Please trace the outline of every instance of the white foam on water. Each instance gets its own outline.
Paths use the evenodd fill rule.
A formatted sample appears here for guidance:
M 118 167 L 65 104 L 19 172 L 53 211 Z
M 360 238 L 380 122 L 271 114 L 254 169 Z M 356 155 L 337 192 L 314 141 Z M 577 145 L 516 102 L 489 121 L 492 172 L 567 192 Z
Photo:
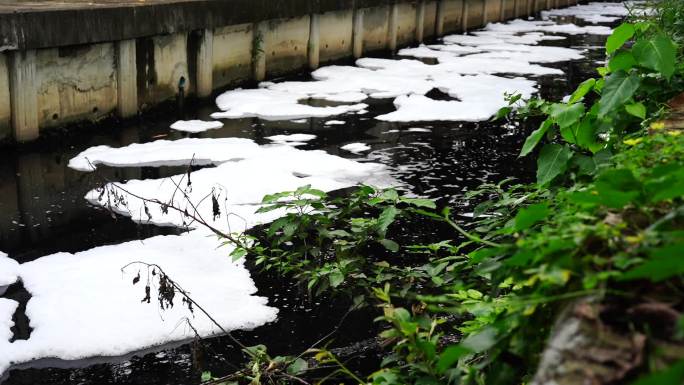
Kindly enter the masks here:
M 241 89 L 228 91 L 218 96 L 216 103 L 223 112 L 216 112 L 210 115 L 214 118 L 233 118 L 256 117 L 268 120 L 291 120 L 314 117 L 320 118 L 358 111 L 368 107 L 362 103 L 358 104 L 318 107 L 300 104 L 300 100 L 307 100 L 310 96 L 303 93 L 273 90 L 269 88 L 259 88 L 257 89 Z
M 606 35 L 610 35 L 612 31 L 611 28 L 604 26 L 580 26 L 573 24 L 558 24 L 552 21 L 526 20 L 516 19 L 505 23 L 489 23 L 484 30 L 487 31 L 509 33 L 542 32 L 556 34 L 578 35 L 583 34 Z
M 321 99 L 333 102 L 352 103 L 357 103 L 363 101 L 369 97 L 361 92 L 343 92 L 345 93 L 329 94 L 313 94 L 311 98 L 317 99 Z
M 482 46 L 487 52 L 470 55 L 469 58 L 484 58 L 510 60 L 522 62 L 539 63 L 550 63 L 562 61 L 576 60 L 583 58 L 583 51 L 575 49 L 561 47 L 539 46 L 515 44 L 500 44 L 498 45 L 486 45 Z
M 310 134 L 306 134 L 299 133 L 295 134 L 284 135 L 284 134 L 265 137 L 265 139 L 275 142 L 304 142 L 312 140 L 316 138 L 316 135 Z
M 2 287 L 10 285 L 17 281 L 19 264 L 14 260 L 8 257 L 6 253 L 0 252 L 0 287 Z
M 305 151 L 282 145 L 264 145 L 247 155 L 242 159 L 195 171 L 191 175 L 192 188 L 187 193 L 187 199 L 180 192 L 176 192 L 178 186 L 186 191 L 187 179 L 185 174 L 160 179 L 132 180 L 125 183 L 115 183 L 122 189 L 137 196 L 159 198 L 167 204 L 173 204 L 178 207 L 187 207 L 205 218 L 213 218 L 212 200 L 205 198 L 213 192 L 221 205 L 221 212 L 238 214 L 213 221 L 212 225 L 225 231 L 242 231 L 252 226 L 274 220 L 274 216 L 254 213 L 263 196 L 277 192 L 292 190 L 307 184 L 326 191 L 352 186 L 358 183 L 369 183 L 379 186 L 388 186 L 394 183 L 383 165 L 375 163 L 362 163 L 332 155 L 320 150 Z M 126 204 L 115 203 L 112 208 L 138 222 L 150 223 L 162 226 L 197 227 L 190 219 L 173 210 L 163 213 L 160 204 L 146 203 L 125 193 Z M 86 199 L 95 204 L 108 204 L 108 197 L 96 189 L 86 194 Z M 206 157 L 200 144 L 195 150 L 199 156 Z M 187 206 L 188 199 L 197 205 L 193 208 Z M 174 196 L 173 202 L 166 201 Z M 154 142 L 147 144 L 155 147 Z M 146 214 L 151 212 L 151 218 Z
M 430 46 L 422 45 L 418 47 L 405 48 L 398 51 L 398 55 L 403 56 L 408 56 L 417 58 L 450 59 L 457 55 L 482 52 L 483 51 L 473 47 L 454 45 L 432 45 Z
M 519 93 L 525 98 L 529 98 L 536 90 L 534 81 L 522 78 L 502 78 L 490 75 L 463 76 L 455 74 L 448 74 L 434 80 L 443 87 L 439 88 L 459 100 L 435 100 L 422 95 L 410 95 L 397 98 L 394 102 L 397 111 L 378 116 L 379 120 L 399 122 L 422 121 L 479 121 L 488 119 L 509 103 L 504 98 L 505 93 Z
M 99 163 L 111 162 L 119 165 L 164 164 L 188 164 L 190 152 L 198 159 L 218 163 L 216 167 L 200 169 L 191 174 L 192 188 L 188 187 L 186 174 L 160 179 L 136 180 L 116 184 L 121 198 L 111 201 L 103 190 L 93 190 L 85 196 L 92 204 L 105 205 L 111 202 L 111 209 L 139 222 L 188 228 L 189 232 L 179 236 L 161 236 L 109 246 L 103 246 L 76 253 L 58 253 L 16 266 L 18 276 L 32 296 L 25 309 L 34 331 L 27 340 L 0 343 L 0 373 L 13 365 L 43 358 L 74 360 L 95 356 L 118 356 L 134 351 L 192 338 L 195 334 L 185 321 L 187 317 L 202 337 L 218 334 L 222 331 L 196 308 L 193 316 L 183 305 L 178 294 L 174 308 L 161 310 L 156 302 L 158 276 L 148 275 L 146 268 L 136 264 L 121 272 L 121 267 L 136 261 L 159 265 L 227 330 L 249 329 L 274 320 L 278 310 L 268 306 L 267 299 L 256 295 L 256 287 L 242 261 L 234 262 L 230 259 L 231 246 L 218 248 L 221 242 L 210 230 L 194 222 L 182 212 L 187 209 L 189 215 L 204 218 L 212 226 L 222 232 L 242 232 L 254 225 L 269 222 L 283 214 L 280 210 L 261 214 L 255 213 L 264 195 L 294 189 L 306 184 L 327 191 L 367 182 L 383 188 L 395 183 L 384 165 L 368 162 L 362 163 L 328 154 L 323 151 L 304 151 L 281 145 L 258 146 L 250 140 L 230 141 L 215 139 L 190 141 L 182 139 L 175 142 L 163 140 L 117 148 L 95 147 L 74 158 L 73 165 L 83 165 L 85 154 L 95 155 Z M 141 302 L 148 277 L 151 281 L 151 303 Z M 218 199 L 221 214 L 215 218 L 211 200 L 206 197 L 212 194 Z M 163 204 L 145 202 L 137 196 L 161 200 Z M 163 210 L 166 204 L 179 207 L 181 211 Z M 141 281 L 133 286 L 132 281 L 140 270 Z M 221 163 L 239 153 L 240 159 Z M 0 307 L 0 321 L 6 318 Z
M 190 121 L 179 120 L 172 124 L 169 128 L 179 131 L 187 132 L 192 133 L 197 133 L 207 131 L 213 129 L 217 129 L 223 127 L 223 123 L 218 121 L 189 120 Z
M 16 301 L 4 298 L 0 298 L 0 348 L 5 344 L 12 338 L 13 334 L 10 328 L 14 326 L 12 318 L 19 304 Z M 0 372 L 4 371 L 1 365 L 3 354 L 0 354 Z
M 346 124 L 346 122 L 341 120 L 329 120 L 324 123 L 324 125 L 328 126 L 331 125 L 342 125 Z
M 484 53 L 459 57 L 451 59 L 444 59 L 439 65 L 442 70 L 440 74 L 451 73 L 462 75 L 489 74 L 512 74 L 536 76 L 551 75 L 562 75 L 564 72 L 558 69 L 534 64 L 524 60 L 515 60 L 514 57 L 518 55 L 514 52 L 497 53 L 498 58 L 480 57 L 476 55 L 484 55 Z
M 495 88 L 483 87 L 486 98 L 493 97 L 496 102 L 489 108 L 466 102 L 456 105 L 450 101 L 433 100 L 424 96 L 433 88 L 454 90 L 462 85 L 451 80 L 468 81 L 458 75 L 498 75 L 503 83 L 510 74 L 530 76 L 563 75 L 562 70 L 541 65 L 538 63 L 553 63 L 583 58 L 584 50 L 539 45 L 542 41 L 566 39 L 567 35 L 588 34 L 609 35 L 612 29 L 604 26 L 580 26 L 573 24 L 561 24 L 551 20 L 524 20 L 519 19 L 504 23 L 490 23 L 484 29 L 467 34 L 452 35 L 442 38 L 443 44 L 422 45 L 400 50 L 399 55 L 423 59 L 428 58 L 436 59 L 437 64 L 427 64 L 419 60 L 367 58 L 358 59 L 355 66 L 325 66 L 312 73 L 313 81 L 262 82 L 257 90 L 233 90 L 220 95 L 216 103 L 223 111 L 211 116 L 230 118 L 254 116 L 272 120 L 306 117 L 324 117 L 366 110 L 364 104 L 348 104 L 320 107 L 300 103 L 307 99 L 318 99 L 347 103 L 357 103 L 368 98 L 393 98 L 396 106 L 405 110 L 376 117 L 381 120 L 403 121 L 456 119 L 470 121 L 486 120 L 501 107 L 502 95 L 494 95 Z M 617 5 L 600 6 L 592 3 L 588 6 L 578 6 L 562 13 L 590 14 L 618 14 Z M 409 106 L 426 108 L 430 113 L 421 120 L 418 114 L 406 112 Z M 519 91 L 506 87 L 507 92 Z M 518 90 L 525 95 L 528 89 Z M 457 110 L 449 111 L 453 107 Z
M 339 147 L 342 149 L 353 153 L 358 154 L 362 152 L 370 150 L 371 148 L 370 146 L 364 143 L 352 143 Z
M 154 276 L 139 264 L 121 270 L 125 265 L 137 260 L 152 264 L 159 264 L 168 275 L 190 292 L 192 297 L 226 330 L 250 329 L 276 319 L 277 309 L 267 306 L 267 298 L 255 296 L 257 290 L 242 262 L 232 262 L 228 256 L 229 248 L 217 248 L 218 240 L 205 233 L 193 233 L 176 236 L 161 236 L 109 246 L 103 246 L 77 253 L 57 253 L 20 265 L 20 275 L 24 286 L 32 296 L 27 304 L 26 312 L 33 330 L 28 340 L 0 341 L 0 371 L 4 371 L 12 364 L 43 358 L 74 360 L 95 356 L 118 356 L 140 349 L 193 338 L 194 333 L 183 320 L 188 319 L 201 336 L 220 334 L 221 330 L 196 308 L 193 315 L 182 302 L 179 294 L 175 296 L 173 308 L 161 310 L 157 300 L 159 272 Z M 149 279 L 151 291 L 151 303 L 141 302 Z M 4 314 L 6 303 L 0 302 L 0 320 L 4 320 Z M 140 282 L 133 286 L 132 281 L 140 271 Z
M 140 144 L 133 144 L 119 148 L 113 148 L 105 145 L 92 147 L 82 152 L 68 162 L 68 166 L 73 169 L 81 171 L 93 171 L 99 164 L 113 167 L 140 166 L 171 166 L 192 164 L 199 165 L 215 164 L 235 159 L 239 159 L 253 156 L 255 152 L 261 151 L 260 146 L 250 139 L 238 138 L 185 138 L 174 141 L 162 140 Z
M 550 17 L 564 17 L 571 16 L 589 23 L 597 24 L 598 23 L 609 23 L 617 21 L 630 14 L 624 3 L 604 3 L 592 2 L 585 5 L 580 5 L 559 9 L 554 9 L 541 12 L 542 18 L 547 19 Z

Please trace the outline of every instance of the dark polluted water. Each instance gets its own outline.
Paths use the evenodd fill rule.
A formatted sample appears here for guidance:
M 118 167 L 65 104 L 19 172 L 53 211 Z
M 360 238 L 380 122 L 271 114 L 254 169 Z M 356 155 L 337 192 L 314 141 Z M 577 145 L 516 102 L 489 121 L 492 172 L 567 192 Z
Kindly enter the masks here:
M 223 120 L 224 128 L 193 135 L 170 131 L 168 127 L 179 118 L 210 120 L 209 114 L 217 110 L 212 104 L 188 105 L 182 116 L 173 108 L 161 109 L 134 122 L 86 127 L 17 149 L 2 148 L 0 156 L 0 250 L 22 263 L 56 252 L 78 252 L 98 246 L 174 233 L 178 230 L 134 223 L 127 218 L 113 216 L 104 210 L 87 204 L 83 198 L 86 192 L 102 184 L 104 178 L 115 181 L 156 178 L 178 174 L 182 168 L 168 167 L 100 168 L 100 173 L 83 173 L 67 168 L 68 160 L 89 147 L 102 144 L 118 147 L 161 139 L 171 140 L 189 136 L 211 138 L 242 137 L 268 144 L 264 137 L 277 134 L 310 133 L 318 136 L 300 149 L 322 149 L 332 154 L 355 159 L 364 157 L 341 150 L 340 146 L 354 142 L 364 142 L 372 147 L 370 158 L 391 167 L 395 176 L 415 193 L 437 199 L 440 204 L 457 205 L 460 212 L 471 211 L 460 199 L 465 192 L 485 182 L 497 182 L 510 176 L 528 182 L 534 179 L 534 164 L 531 158 L 518 159 L 517 154 L 527 134 L 538 125 L 537 121 L 391 123 L 378 121 L 374 117 L 394 110 L 391 100 L 371 100 L 368 114 L 352 114 L 324 119 L 308 119 L 303 123 L 254 119 Z M 96 358 L 72 362 L 45 360 L 14 368 L 4 375 L 4 384 L 196 384 L 203 369 L 218 375 L 229 373 L 243 359 L 227 337 L 217 337 L 198 343 L 179 344 L 117 358 Z M 345 314 L 348 304 L 343 301 L 320 298 L 311 299 L 285 279 L 251 271 L 260 295 L 268 297 L 271 305 L 280 309 L 278 321 L 252 330 L 233 333 L 244 345 L 266 344 L 273 355 L 299 352 L 330 332 Z M 541 96 L 557 100 L 568 94 L 583 80 L 592 75 L 602 55 L 603 36 L 577 35 L 558 41 L 545 41 L 540 44 L 590 49 L 584 60 L 543 65 L 563 69 L 565 76 L 544 76 L 537 79 Z M 332 347 L 344 347 L 373 337 L 377 331 L 372 326 L 373 312 L 357 312 L 349 315 L 335 335 Z M 20 284 L 15 284 L 3 295 L 25 305 L 29 296 Z M 16 314 L 15 338 L 26 338 L 30 332 L 30 321 Z M 325 125 L 325 120 L 345 120 L 345 125 Z M 424 128 L 429 132 L 412 132 L 407 128 Z M 362 355 L 357 358 L 373 361 L 375 357 Z

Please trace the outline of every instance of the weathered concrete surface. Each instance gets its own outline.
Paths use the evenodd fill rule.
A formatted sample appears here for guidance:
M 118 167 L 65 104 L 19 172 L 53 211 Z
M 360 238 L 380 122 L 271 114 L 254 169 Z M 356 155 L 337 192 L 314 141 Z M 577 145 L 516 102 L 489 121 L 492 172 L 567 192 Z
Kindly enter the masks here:
M 415 27 L 415 41 L 421 44 L 424 40 L 424 38 L 425 26 L 424 28 L 425 20 L 425 15 L 426 1 L 420 1 L 416 4 Z
M 123 40 L 116 43 L 117 95 L 117 105 L 118 115 L 123 118 L 127 118 L 136 115 L 138 111 L 137 78 L 136 55 L 136 40 Z
M 108 114 L 117 109 L 117 88 L 114 43 L 104 43 L 94 45 L 71 48 L 58 48 L 38 50 L 36 56 L 37 96 L 38 121 L 41 128 L 52 127 L 69 122 L 81 120 L 96 120 Z
M 524 17 L 528 15 L 529 9 L 529 4 L 528 0 L 515 0 L 515 17 Z
M 9 62 L 10 98 L 13 132 L 14 139 L 19 142 L 29 141 L 38 138 L 39 134 L 37 99 L 36 58 L 36 50 L 29 50 L 27 51 L 14 51 L 10 53 Z
M 329 62 L 351 56 L 352 52 L 353 32 L 353 24 L 354 10 L 327 12 L 320 16 L 320 59 L 321 63 Z
M 309 28 L 308 49 L 307 54 L 308 58 L 309 68 L 313 70 L 317 69 L 319 67 L 320 59 L 320 14 L 311 14 L 310 17 Z
M 308 60 L 307 51 L 307 47 L 309 39 L 310 21 L 309 16 L 295 18 L 274 20 L 267 22 L 267 27 L 263 39 L 263 49 L 265 53 L 266 63 L 266 72 L 267 76 L 275 76 L 290 72 L 296 71 L 306 66 Z
M 463 20 L 464 2 L 465 0 L 441 0 L 444 8 L 443 25 L 443 34 L 462 31 L 463 27 Z
M 464 0 L 464 13 L 465 11 L 464 20 L 464 24 L 463 29 L 465 30 L 477 28 L 483 26 L 484 14 L 484 10 L 485 0 Z
M 0 53 L 0 140 L 11 138 L 12 133 L 11 130 L 11 114 L 10 97 L 9 74 L 8 70 L 7 57 L 5 54 Z
M 218 28 L 214 31 L 213 46 L 213 90 L 247 81 L 252 77 L 252 61 L 253 31 L 254 31 L 253 24 L 249 23 Z
M 352 31 L 352 54 L 354 58 L 359 58 L 363 55 L 364 41 L 364 15 L 365 11 L 362 9 L 355 9 L 353 14 Z
M 206 29 L 199 32 L 197 38 L 196 56 L 195 60 L 196 70 L 196 93 L 198 97 L 206 97 L 211 95 L 213 88 L 213 30 L 208 30 Z
M 502 20 L 509 20 L 515 17 L 516 7 L 515 9 L 516 4 L 516 0 L 513 0 L 509 1 L 504 1 L 502 7 L 502 16 L 503 14 Z M 556 1 L 554 0 L 549 0 L 552 1 Z
M 406 46 L 416 41 L 417 15 L 418 10 L 416 4 L 408 3 L 399 3 L 395 5 L 397 12 L 397 20 L 396 41 L 398 46 Z
M 389 7 L 388 24 L 388 28 L 387 47 L 390 51 L 394 52 L 396 50 L 397 46 L 398 19 L 398 4 L 394 4 Z
M 436 28 L 437 6 L 437 1 L 425 1 L 424 28 L 423 35 L 424 39 L 430 39 L 436 37 Z
M 502 2 L 501 0 L 484 0 L 484 17 L 483 24 L 490 22 L 500 21 L 501 16 Z
M 4 0 L 0 6 L 0 46 L 15 49 L 42 48 L 121 40 L 202 29 L 214 29 L 223 26 L 295 17 L 324 12 L 387 5 L 390 0 L 176 0 L 147 0 L 143 2 L 134 0 L 91 0 L 67 0 L 57 3 L 50 1 L 22 1 Z
M 169 35 L 157 36 L 150 39 L 138 39 L 136 51 L 138 83 L 138 98 L 141 106 L 148 107 L 176 96 L 179 92 L 179 87 L 181 83 L 185 84 L 184 90 L 186 94 L 192 92 L 193 88 L 188 71 L 187 42 L 187 35 L 183 33 Z
M 324 63 L 352 56 L 357 58 L 375 51 L 394 50 L 429 38 L 479 27 L 485 23 L 529 14 L 552 5 L 564 5 L 577 0 L 200 0 L 77 0 L 47 1 L 4 0 L 0 5 L 0 56 L 0 84 L 0 140 L 10 132 L 16 140 L 24 141 L 36 138 L 40 129 L 80 120 L 98 120 L 116 111 L 120 117 L 134 116 L 138 111 L 175 97 L 182 91 L 187 95 L 208 96 L 217 89 L 309 68 L 313 69 Z
M 387 48 L 389 25 L 390 7 L 384 6 L 365 9 L 363 19 L 363 52 L 369 52 L 388 49 Z

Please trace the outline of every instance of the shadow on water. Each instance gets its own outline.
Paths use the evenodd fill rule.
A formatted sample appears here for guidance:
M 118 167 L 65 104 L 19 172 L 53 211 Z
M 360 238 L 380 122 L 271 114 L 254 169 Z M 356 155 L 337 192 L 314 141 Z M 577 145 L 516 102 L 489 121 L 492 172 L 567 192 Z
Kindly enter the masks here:
M 67 167 L 68 159 L 94 145 L 122 146 L 159 139 L 242 137 L 264 144 L 268 135 L 295 133 L 315 133 L 317 137 L 299 149 L 321 149 L 340 156 L 365 160 L 366 156 L 355 155 L 340 149 L 343 144 L 363 141 L 373 148 L 367 158 L 387 164 L 395 176 L 415 193 L 438 199 L 440 203 L 460 206 L 462 213 L 470 210 L 461 200 L 462 194 L 484 182 L 494 182 L 513 176 L 522 181 L 532 181 L 534 166 L 532 159 L 517 159 L 517 154 L 527 133 L 536 128 L 537 122 L 447 122 L 391 123 L 379 121 L 373 117 L 394 110 L 391 100 L 367 100 L 369 113 L 300 121 L 264 121 L 257 119 L 224 120 L 223 128 L 192 135 L 169 131 L 169 125 L 179 118 L 207 119 L 215 109 L 211 104 L 189 105 L 182 117 L 174 108 L 162 109 L 129 122 L 104 125 L 54 136 L 35 145 L 1 151 L 0 162 L 0 249 L 22 263 L 59 251 L 76 252 L 103 245 L 173 233 L 177 230 L 134 223 L 126 218 L 112 216 L 104 210 L 87 205 L 83 198 L 86 192 L 102 184 L 102 179 L 96 175 L 72 170 Z M 5 384 L 197 384 L 202 369 L 220 375 L 232 371 L 232 365 L 241 361 L 241 355 L 227 337 L 216 337 L 197 344 L 181 343 L 134 353 L 120 358 L 98 358 L 70 362 L 46 360 L 15 368 L 5 374 Z M 348 303 L 320 298 L 312 301 L 286 278 L 253 273 L 260 294 L 271 299 L 270 304 L 280 309 L 279 320 L 251 331 L 239 331 L 234 334 L 247 345 L 267 344 L 273 354 L 293 353 L 304 349 L 330 331 L 346 311 Z M 561 77 L 546 76 L 537 79 L 541 96 L 551 99 L 559 99 L 571 92 L 578 83 L 593 73 L 597 61 L 602 59 L 600 50 L 592 50 L 583 61 L 547 65 L 563 69 L 566 75 Z M 346 346 L 375 335 L 371 312 L 356 312 L 351 314 L 335 337 L 333 346 Z M 179 168 L 170 167 L 152 168 L 135 167 L 115 168 L 102 167 L 100 174 L 111 180 L 159 178 L 179 173 Z M 567 40 L 543 42 L 549 45 L 580 47 L 602 46 L 605 36 L 570 36 Z M 24 307 L 30 296 L 19 283 L 9 287 L 4 297 L 15 299 Z M 30 332 L 30 323 L 19 311 L 16 316 L 15 338 L 26 338 Z M 324 125 L 330 119 L 344 119 L 345 126 Z M 430 130 L 419 132 L 408 130 L 416 127 Z M 374 363 L 372 354 L 362 359 Z M 296 79 L 306 79 L 309 75 L 298 75 Z M 435 91 L 433 98 L 445 98 Z

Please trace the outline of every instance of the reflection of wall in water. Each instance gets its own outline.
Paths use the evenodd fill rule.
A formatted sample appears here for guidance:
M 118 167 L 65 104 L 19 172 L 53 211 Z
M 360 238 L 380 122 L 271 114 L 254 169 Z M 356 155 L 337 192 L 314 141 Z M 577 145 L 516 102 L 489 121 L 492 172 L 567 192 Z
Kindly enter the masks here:
M 141 174 L 139 168 L 127 168 L 121 169 L 101 168 L 97 173 L 85 173 L 69 169 L 66 164 L 78 151 L 64 153 L 60 150 L 53 152 L 29 152 L 14 154 L 5 154 L 4 159 L 0 158 L 0 228 L 0 250 L 11 253 L 14 257 L 22 257 L 16 254 L 39 252 L 44 249 L 51 250 L 50 243 L 59 242 L 68 238 L 77 241 L 80 234 L 98 231 L 94 226 L 106 227 L 110 224 L 94 218 L 103 216 L 106 220 L 109 215 L 88 206 L 84 200 L 86 192 L 100 185 L 103 177 L 113 180 L 139 179 Z M 113 146 L 123 146 L 139 140 L 135 129 L 121 130 L 117 140 L 105 140 L 101 137 L 92 138 L 95 143 L 107 143 Z M 75 244 L 65 249 L 78 249 L 79 245 Z

